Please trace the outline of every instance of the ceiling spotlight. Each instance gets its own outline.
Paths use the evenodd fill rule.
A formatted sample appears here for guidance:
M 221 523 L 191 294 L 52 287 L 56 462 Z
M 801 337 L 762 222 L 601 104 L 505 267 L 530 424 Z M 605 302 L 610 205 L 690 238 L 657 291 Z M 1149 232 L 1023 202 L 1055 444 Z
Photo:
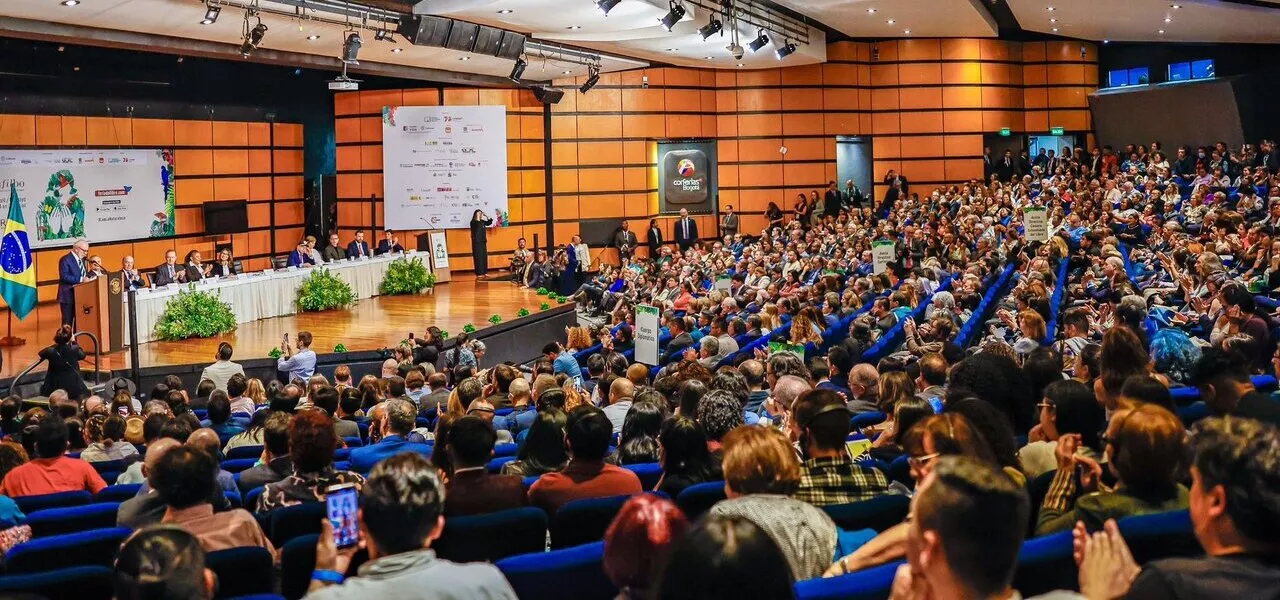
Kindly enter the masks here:
M 1170 23 L 1172 21 L 1171 17 L 1167 17 L 1167 15 L 1164 19 L 1165 24 L 1166 23 Z
M 566 27 L 566 29 L 573 30 L 580 30 L 582 27 L 579 25 L 571 25 Z
M 758 33 L 757 38 L 749 43 L 748 47 L 752 52 L 756 52 L 769 43 L 769 39 L 762 28 Z
M 609 12 L 618 4 L 622 1 L 620 0 L 597 0 L 596 4 L 598 9 L 604 16 L 608 16 Z
M 248 28 L 248 16 L 246 15 L 244 26 L 246 31 L 244 37 L 240 50 L 241 55 L 247 58 L 251 53 L 259 47 L 269 27 L 259 21 L 250 31 Z
M 319 39 L 320 36 L 316 34 L 311 35 L 306 38 L 313 41 Z
M 579 91 L 584 94 L 590 90 L 598 83 L 600 78 L 599 67 L 597 66 L 590 66 L 588 69 L 588 79 L 580 86 Z
M 342 62 L 349 64 L 358 64 L 358 54 L 362 45 L 362 40 L 358 32 L 350 32 L 346 37 L 343 43 L 342 50 Z
M 402 52 L 402 48 L 397 47 L 390 50 L 394 53 L 400 53 Z
M 889 19 L 885 22 L 890 25 L 896 24 L 894 23 L 897 22 L 893 19 Z
M 221 6 L 213 5 L 207 5 L 206 12 L 204 17 L 200 22 L 201 24 L 206 25 L 215 23 L 220 15 L 222 9 Z
M 517 57 L 514 65 L 509 77 L 510 80 L 519 84 L 521 76 L 522 76 L 528 64 L 522 57 Z
M 1164 29 L 1160 29 L 1159 31 L 1158 29 L 1158 34 L 1162 34 L 1161 35 L 1165 34 L 1165 30 Z
M 778 60 L 782 60 L 794 53 L 797 49 L 796 43 L 788 42 L 776 49 L 775 53 Z
M 875 8 L 868 8 L 867 11 L 868 14 L 875 14 L 876 10 Z
M 512 9 L 503 9 L 496 12 L 499 14 L 510 14 L 514 12 L 514 10 Z
M 674 0 L 670 1 L 670 8 L 667 14 L 660 19 L 661 24 L 664 30 L 671 31 L 674 25 L 680 21 L 686 15 L 686 9 Z
M 79 4 L 79 0 L 65 0 L 60 4 L 67 7 L 73 7 Z
M 723 27 L 723 23 L 719 20 L 713 17 L 707 24 L 699 29 L 698 32 L 704 41 L 713 35 L 722 31 Z

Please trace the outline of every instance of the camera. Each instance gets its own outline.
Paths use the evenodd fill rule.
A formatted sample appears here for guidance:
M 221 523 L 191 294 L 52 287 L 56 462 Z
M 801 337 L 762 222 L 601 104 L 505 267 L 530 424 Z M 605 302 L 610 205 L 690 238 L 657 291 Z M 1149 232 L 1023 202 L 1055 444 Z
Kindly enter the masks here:
M 741 60 L 744 55 L 744 48 L 738 44 L 734 43 L 727 46 L 728 50 L 735 60 Z

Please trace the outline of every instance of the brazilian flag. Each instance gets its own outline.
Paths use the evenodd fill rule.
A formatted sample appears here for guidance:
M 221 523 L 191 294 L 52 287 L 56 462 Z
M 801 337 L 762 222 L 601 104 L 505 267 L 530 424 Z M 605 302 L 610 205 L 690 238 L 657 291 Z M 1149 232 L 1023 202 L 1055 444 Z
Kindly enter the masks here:
M 25 318 L 37 304 L 36 276 L 34 270 L 31 250 L 15 182 L 11 183 L 10 206 L 8 218 L 4 226 L 3 237 L 0 242 L 0 294 L 9 306 L 11 311 L 20 320 Z

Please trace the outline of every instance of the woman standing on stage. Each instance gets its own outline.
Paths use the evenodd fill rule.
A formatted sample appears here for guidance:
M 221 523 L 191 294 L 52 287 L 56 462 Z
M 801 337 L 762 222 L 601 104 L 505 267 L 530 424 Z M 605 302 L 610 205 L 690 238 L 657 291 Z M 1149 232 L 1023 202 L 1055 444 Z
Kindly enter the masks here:
M 472 249 L 475 272 L 478 278 L 487 278 L 488 264 L 486 229 L 493 224 L 493 220 L 486 217 L 483 210 L 477 209 L 473 214 L 470 224 Z

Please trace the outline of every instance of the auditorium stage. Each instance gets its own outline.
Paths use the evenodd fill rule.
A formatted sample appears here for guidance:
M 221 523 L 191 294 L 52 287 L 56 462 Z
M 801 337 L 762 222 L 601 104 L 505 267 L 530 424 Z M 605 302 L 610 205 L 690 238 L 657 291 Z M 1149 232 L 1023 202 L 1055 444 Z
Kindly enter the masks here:
M 481 330 L 490 326 L 488 320 L 492 314 L 500 314 L 504 323 L 514 320 L 522 307 L 536 314 L 541 303 L 554 302 L 504 280 L 477 280 L 472 276 L 454 276 L 453 281 L 438 285 L 433 293 L 417 296 L 376 297 L 358 301 L 352 309 L 299 314 L 244 323 L 235 331 L 220 337 L 170 342 L 157 341 L 142 344 L 139 349 L 141 368 L 212 362 L 218 343 L 224 339 L 235 346 L 235 361 L 266 357 L 270 350 L 280 344 L 282 333 L 288 331 L 293 340 L 297 331 L 308 330 L 314 335 L 313 349 L 322 354 L 332 352 L 336 344 L 343 343 L 350 352 L 374 350 L 398 344 L 411 331 L 420 336 L 428 325 L 434 325 L 456 336 L 468 322 Z M 12 378 L 35 360 L 39 351 L 50 344 L 60 320 L 58 304 L 41 304 L 25 321 L 13 321 L 13 335 L 27 339 L 26 345 L 0 349 L 3 356 L 0 378 Z M 103 356 L 103 370 L 130 368 L 128 350 Z M 90 367 L 91 359 L 83 364 Z

